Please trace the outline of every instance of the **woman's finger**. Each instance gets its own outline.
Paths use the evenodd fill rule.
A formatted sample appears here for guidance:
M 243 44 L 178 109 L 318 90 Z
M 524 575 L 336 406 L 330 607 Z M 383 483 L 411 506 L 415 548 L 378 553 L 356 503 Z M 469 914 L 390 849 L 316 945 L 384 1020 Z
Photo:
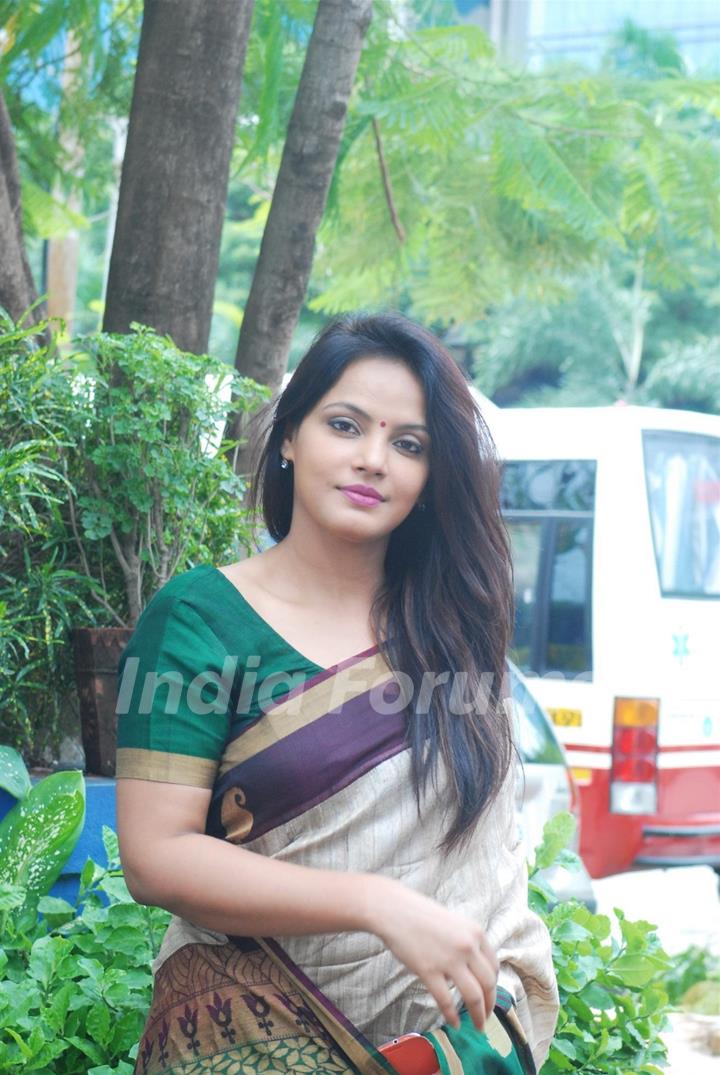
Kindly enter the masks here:
M 422 980 L 426 987 L 435 1000 L 446 1023 L 457 1028 L 460 1024 L 460 1019 L 454 998 L 443 975 L 432 975 Z
M 465 1006 L 478 1030 L 482 1030 L 488 1014 L 492 1009 L 487 1007 L 487 993 L 476 972 L 471 969 L 470 964 L 457 970 L 454 975 L 454 981 L 462 996 Z
M 494 964 L 490 964 L 482 953 L 477 953 L 468 960 L 468 968 L 482 990 L 484 998 L 486 1017 L 493 1011 L 496 1001 L 496 985 L 497 977 Z

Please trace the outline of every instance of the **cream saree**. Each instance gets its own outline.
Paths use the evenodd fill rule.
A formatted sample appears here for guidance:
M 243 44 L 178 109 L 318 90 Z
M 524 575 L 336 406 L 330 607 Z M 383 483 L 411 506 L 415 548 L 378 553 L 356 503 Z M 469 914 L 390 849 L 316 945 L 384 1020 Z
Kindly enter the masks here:
M 281 698 L 228 742 L 214 784 L 206 832 L 263 855 L 321 869 L 385 873 L 480 922 L 499 958 L 498 1005 L 482 1034 L 473 1028 L 465 1012 L 460 1033 L 443 1025 L 435 1000 L 374 934 L 363 932 L 255 939 L 224 935 L 174 916 L 152 968 L 155 976 L 153 999 L 137 1058 L 135 1073 L 178 1072 L 363 1072 L 369 1075 L 393 1070 L 376 1047 L 408 1031 L 425 1032 L 437 1050 L 440 1071 L 535 1073 L 546 1057 L 559 1009 L 548 930 L 528 906 L 524 850 L 515 833 L 514 772 L 509 773 L 499 797 L 478 823 L 470 844 L 456 854 L 437 851 L 450 817 L 440 808 L 444 783 L 424 800 L 419 818 L 410 776 L 410 750 L 406 743 L 406 717 L 398 685 L 377 646 L 311 677 Z M 486 1066 L 479 1058 L 487 1047 L 503 1066 Z M 461 996 L 452 986 L 460 1010 Z

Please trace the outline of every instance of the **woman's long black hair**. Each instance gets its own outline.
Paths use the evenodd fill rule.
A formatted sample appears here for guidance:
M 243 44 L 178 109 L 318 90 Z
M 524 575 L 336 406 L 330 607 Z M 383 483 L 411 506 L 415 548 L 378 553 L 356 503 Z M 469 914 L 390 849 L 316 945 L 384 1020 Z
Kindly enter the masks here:
M 418 708 L 419 692 L 415 689 L 408 713 L 408 740 L 412 748 L 412 773 L 418 806 L 429 774 L 435 779 L 440 755 L 445 763 L 454 817 L 441 845 L 446 851 L 462 844 L 499 791 L 511 763 L 513 744 L 507 700 L 506 656 L 513 616 L 512 569 L 508 534 L 499 509 L 500 466 L 490 432 L 457 364 L 435 335 L 398 313 L 343 316 L 327 325 L 314 340 L 279 399 L 271 424 L 259 442 L 260 449 L 249 492 L 249 506 L 256 516 L 260 507 L 269 534 L 278 543 L 289 533 L 293 508 L 293 468 L 281 469 L 281 445 L 354 360 L 375 355 L 403 361 L 423 385 L 431 444 L 429 474 L 422 498 L 427 509 L 414 508 L 390 536 L 384 564 L 384 580 L 372 603 L 371 622 L 381 651 L 391 669 L 400 669 L 418 686 L 425 672 L 438 674 L 431 705 Z M 473 701 L 469 714 L 458 710 L 457 688 L 465 680 L 461 704 Z

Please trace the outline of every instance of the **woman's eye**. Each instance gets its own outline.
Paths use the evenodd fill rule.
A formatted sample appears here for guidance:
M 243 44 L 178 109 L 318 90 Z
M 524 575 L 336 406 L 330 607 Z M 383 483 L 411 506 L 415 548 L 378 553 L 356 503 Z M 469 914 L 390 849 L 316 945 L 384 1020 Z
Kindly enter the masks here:
M 423 446 L 416 442 L 405 439 L 401 439 L 395 443 L 405 446 L 403 450 L 410 450 L 412 454 L 421 454 L 424 450 Z M 341 432 L 354 431 L 355 427 L 353 423 L 347 420 L 341 419 L 331 419 L 328 424 L 333 428 L 346 427 L 338 430 Z

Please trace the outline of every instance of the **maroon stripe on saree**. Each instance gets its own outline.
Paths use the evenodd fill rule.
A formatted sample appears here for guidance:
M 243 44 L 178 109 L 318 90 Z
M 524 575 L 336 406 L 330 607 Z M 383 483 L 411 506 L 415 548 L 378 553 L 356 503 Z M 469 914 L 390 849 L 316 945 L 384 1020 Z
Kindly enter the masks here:
M 406 749 L 406 709 L 390 714 L 376 712 L 371 703 L 369 690 L 356 696 L 305 726 L 276 741 L 272 745 L 230 769 L 216 784 L 209 812 L 209 832 L 239 843 L 253 840 L 316 805 L 350 784 L 380 763 Z M 383 697 L 387 704 L 394 702 L 401 690 L 396 682 L 389 679 Z M 272 787 L 268 788 L 268 774 L 272 776 Z M 279 705 L 289 700 L 287 694 Z

